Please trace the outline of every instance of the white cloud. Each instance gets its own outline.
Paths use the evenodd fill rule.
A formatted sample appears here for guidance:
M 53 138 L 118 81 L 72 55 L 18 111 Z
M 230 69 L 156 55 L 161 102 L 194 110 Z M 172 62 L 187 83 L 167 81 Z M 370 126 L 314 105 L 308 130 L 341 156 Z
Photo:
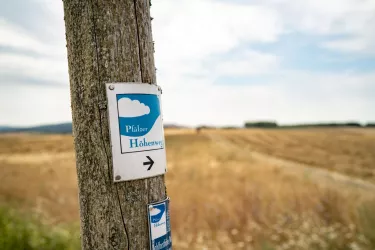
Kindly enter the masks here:
M 319 0 L 267 0 L 254 4 L 216 3 L 212 1 L 174 1 L 162 0 L 152 4 L 152 12 L 154 17 L 153 26 L 154 38 L 156 42 L 156 66 L 158 70 L 158 81 L 163 88 L 163 107 L 166 121 L 193 125 L 200 124 L 242 124 L 245 119 L 276 119 L 281 122 L 293 122 L 338 119 L 357 119 L 362 121 L 375 118 L 370 108 L 375 103 L 365 97 L 368 88 L 374 81 L 374 75 L 353 74 L 346 72 L 332 74 L 282 70 L 279 59 L 274 55 L 251 50 L 251 43 L 261 43 L 276 42 L 283 33 L 299 33 L 316 36 L 338 35 L 345 34 L 354 38 L 350 45 L 339 41 L 330 43 L 327 47 L 331 49 L 367 53 L 373 48 L 374 40 L 370 35 L 374 16 L 374 1 L 335 0 L 331 1 Z M 275 75 L 267 84 L 259 84 L 235 86 L 231 81 L 226 85 L 214 86 L 215 79 L 223 75 L 236 76 L 251 76 L 260 74 Z M 204 64 L 211 55 L 226 54 L 245 43 L 250 49 L 241 49 L 242 56 L 235 58 L 215 58 L 209 62 L 209 68 Z
M 72 116 L 71 117 L 70 95 L 68 87 L 58 86 L 51 86 L 25 85 L 14 84 L 10 85 L 4 85 L 0 86 L 0 124 L 6 124 L 18 126 L 27 126 L 65 122 L 70 121 Z
M 329 48 L 350 52 L 355 51 L 363 53 L 375 53 L 375 36 L 373 32 L 373 28 L 375 21 L 375 1 L 371 0 L 303 0 L 263 0 L 260 5 L 265 5 L 276 10 L 283 21 L 284 25 L 284 29 L 286 29 L 290 32 L 297 32 L 314 35 L 345 35 L 351 38 L 341 38 L 330 44 Z
M 214 61 L 210 62 L 214 65 L 214 72 L 217 77 L 222 76 L 232 75 L 237 76 L 246 76 L 262 74 L 268 73 L 273 70 L 277 69 L 279 66 L 279 58 L 275 55 L 248 50 L 246 50 L 238 57 L 233 59 L 225 60 Z
M 118 100 L 119 117 L 136 117 L 146 115 L 150 113 L 150 108 L 146 105 L 142 103 L 141 103 L 137 100 L 132 100 L 128 98 L 122 98 Z
M 316 36 L 348 35 L 354 38 L 350 44 L 339 41 L 325 44 L 331 49 L 364 53 L 371 51 L 375 42 L 371 36 L 374 13 L 374 1 L 334 0 L 330 1 L 320 0 L 267 0 L 252 4 L 217 3 L 208 0 L 194 1 L 185 1 L 161 0 L 154 3 L 151 9 L 154 17 L 153 30 L 156 48 L 156 64 L 159 84 L 163 87 L 164 116 L 166 121 L 193 125 L 202 124 L 241 125 L 245 119 L 276 119 L 282 123 L 304 121 L 357 119 L 361 121 L 375 118 L 373 113 L 370 109 L 375 103 L 365 96 L 374 81 L 374 75 L 355 74 L 344 72 L 333 74 L 283 70 L 279 58 L 272 54 L 256 52 L 251 49 L 251 43 L 261 43 L 276 42 L 283 33 L 297 33 Z M 223 76 L 248 76 L 253 85 L 235 85 L 231 82 L 218 86 L 213 84 L 218 77 Z M 234 58 L 216 57 L 210 61 L 210 55 L 227 54 L 245 43 L 249 49 L 241 49 L 242 56 Z M 258 84 L 250 77 L 264 74 L 274 77 L 266 83 Z M 208 60 L 209 66 L 205 65 Z
M 5 20 L 0 18 L 0 44 L 1 46 L 35 52 L 42 55 L 50 57 L 65 57 L 66 53 L 62 48 L 61 44 L 50 44 L 42 42 L 35 37 L 26 30 Z
M 68 86 L 69 81 L 68 74 L 68 67 L 65 47 L 60 42 L 56 43 L 50 42 L 43 42 L 26 30 L 5 20 L 0 18 L 0 44 L 4 49 L 0 56 L 0 74 L 2 78 L 0 81 L 0 85 L 5 84 L 29 84 L 31 83 L 38 84 L 42 83 L 47 84 L 60 84 Z M 63 29 L 60 29 L 61 33 L 65 33 Z
M 3 83 L 9 84 L 14 83 L 19 78 L 23 78 L 26 84 L 28 79 L 37 80 L 53 84 L 57 83 L 68 86 L 69 81 L 68 74 L 68 66 L 66 60 L 60 60 L 55 58 L 43 57 L 34 57 L 20 54 L 4 53 L 0 57 L 0 75 L 5 76 L 11 76 L 5 78 Z
M 244 43 L 253 42 L 275 42 L 282 31 L 281 26 L 281 22 L 278 18 L 277 12 L 271 9 L 260 6 L 241 6 L 229 3 L 206 0 L 161 0 L 153 3 L 151 10 L 154 18 L 153 23 L 153 29 L 155 44 L 156 67 L 161 71 L 168 71 L 168 73 L 183 74 L 195 73 L 202 68 L 201 63 L 207 56 L 226 53 Z
M 284 33 L 300 33 L 320 37 L 335 35 L 336 39 L 320 44 L 330 49 L 355 53 L 375 53 L 375 34 L 372 30 L 375 22 L 375 1 L 371 0 L 258 0 L 253 0 L 246 4 L 235 4 L 231 1 L 195 0 L 154 0 L 151 10 L 153 17 L 153 34 L 155 42 L 158 82 L 163 88 L 163 107 L 165 121 L 191 125 L 203 124 L 240 125 L 246 120 L 267 119 L 275 119 L 281 122 L 356 119 L 363 121 L 374 118 L 375 112 L 370 108 L 375 106 L 375 100 L 369 97 L 374 91 L 375 76 L 371 74 L 364 74 L 345 72 L 334 74 L 293 71 L 284 70 L 279 58 L 274 55 L 255 51 L 251 44 L 277 42 Z M 45 20 L 48 32 L 54 32 L 53 39 L 47 42 L 36 35 L 4 19 L 0 19 L 0 46 L 35 52 L 39 57 L 18 53 L 1 53 L 0 58 L 0 83 L 22 84 L 22 79 L 3 81 L 5 75 L 17 75 L 49 82 L 56 80 L 63 83 L 68 82 L 68 77 L 62 7 L 62 3 L 49 0 L 39 0 L 35 3 L 44 2 L 54 17 L 54 21 Z M 69 93 L 68 84 L 63 88 L 19 86 L 11 86 L 5 84 L 1 87 L 0 109 L 1 117 L 0 124 L 30 124 L 56 122 L 70 119 Z M 252 85 L 235 85 L 231 82 L 218 86 L 213 83 L 221 76 L 245 76 L 252 80 Z M 257 84 L 252 77 L 262 74 L 274 76 L 267 84 Z M 138 116 L 133 109 L 128 109 L 126 116 Z M 236 57 L 224 57 L 232 54 L 234 50 L 240 55 Z M 143 114 L 151 112 L 143 109 Z
M 267 119 L 276 120 L 281 123 L 294 123 L 303 122 L 356 120 L 363 122 L 375 119 L 375 114 L 372 109 L 375 105 L 375 101 L 371 96 L 375 91 L 375 74 L 361 75 L 363 74 L 346 73 L 326 74 L 296 71 L 284 71 L 276 73 L 274 79 L 266 84 L 242 85 L 230 84 L 217 86 L 211 83 L 202 84 L 198 87 L 186 84 L 172 89 L 167 87 L 162 97 L 165 122 L 176 122 L 189 125 L 205 124 L 220 125 L 242 125 L 245 120 L 258 120 Z
M 323 47 L 335 50 L 343 51 L 344 52 L 355 52 L 364 53 L 366 52 L 369 45 L 368 45 L 366 40 L 362 38 L 357 37 L 355 38 L 341 39 L 327 42 L 323 43 L 322 46 Z

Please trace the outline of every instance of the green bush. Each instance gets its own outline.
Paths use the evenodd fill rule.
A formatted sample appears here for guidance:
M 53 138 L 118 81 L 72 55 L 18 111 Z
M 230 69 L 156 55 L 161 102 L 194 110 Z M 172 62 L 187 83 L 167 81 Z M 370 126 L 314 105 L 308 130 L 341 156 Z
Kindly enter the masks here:
M 361 205 L 359 209 L 359 213 L 361 226 L 362 231 L 365 237 L 370 241 L 371 245 L 375 247 L 375 200 L 370 200 Z
M 68 229 L 57 227 L 52 229 L 45 226 L 31 218 L 26 218 L 26 216 L 22 216 L 13 210 L 8 208 L 0 207 L 0 249 L 3 250 L 76 250 L 80 249 L 79 234 L 79 230 L 75 229 Z

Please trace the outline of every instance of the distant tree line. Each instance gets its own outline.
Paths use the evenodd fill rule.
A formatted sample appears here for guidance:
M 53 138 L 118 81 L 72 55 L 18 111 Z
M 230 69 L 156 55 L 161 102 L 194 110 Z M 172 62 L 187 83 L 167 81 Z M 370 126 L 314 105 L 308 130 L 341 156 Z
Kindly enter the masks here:
M 252 121 L 250 122 L 245 122 L 243 126 L 220 126 L 216 127 L 216 126 L 201 125 L 196 127 L 197 132 L 204 129 L 229 129 L 252 128 L 260 128 L 269 129 L 276 128 L 274 129 L 301 128 L 328 128 L 349 127 L 359 127 L 366 128 L 375 127 L 375 122 L 370 122 L 366 124 L 362 124 L 358 122 L 353 121 L 347 122 L 343 122 L 321 123 L 307 123 L 297 124 L 281 125 L 274 121 Z
M 245 122 L 244 127 L 247 128 L 277 128 L 278 126 L 279 125 L 275 122 L 271 121 L 259 121 L 257 122 Z
M 363 125 L 358 122 L 346 122 L 338 123 L 340 122 L 334 123 L 310 123 L 302 124 L 282 125 L 278 125 L 277 122 L 271 121 L 258 121 L 254 122 L 245 122 L 244 127 L 247 128 L 300 128 L 321 127 L 375 127 L 375 123 L 368 123 L 364 125 Z
M 280 125 L 274 121 L 253 121 L 251 122 L 245 122 L 243 126 L 224 126 L 218 127 L 214 126 L 202 125 L 196 127 L 197 130 L 208 129 L 239 129 L 244 127 L 247 128 L 280 128 L 278 129 L 287 128 L 303 128 L 326 127 L 354 127 L 371 128 L 375 128 L 375 122 L 369 122 L 366 124 L 360 124 L 359 122 L 355 122 L 329 123 L 320 123 L 302 124 L 284 125 Z M 62 123 L 60 124 L 53 124 L 40 126 L 30 127 L 12 127 L 0 126 L 0 133 L 18 133 L 20 132 L 35 133 L 66 134 L 72 134 L 72 123 Z M 174 124 L 164 124 L 164 128 L 173 128 L 177 129 L 190 128 L 187 126 L 180 125 Z

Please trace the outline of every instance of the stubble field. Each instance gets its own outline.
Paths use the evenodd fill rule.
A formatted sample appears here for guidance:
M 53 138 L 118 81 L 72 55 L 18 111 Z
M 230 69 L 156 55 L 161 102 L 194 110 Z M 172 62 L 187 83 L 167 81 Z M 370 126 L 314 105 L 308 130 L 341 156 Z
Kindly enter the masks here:
M 375 131 L 368 129 L 332 129 L 264 130 L 250 129 L 246 130 L 204 130 L 197 134 L 194 130 L 166 130 L 168 169 L 166 177 L 168 194 L 171 198 L 171 218 L 174 249 L 375 249 L 375 177 Z M 77 188 L 72 135 L 30 135 L 1 135 L 0 140 L 0 202 L 15 207 L 21 211 L 39 215 L 47 225 L 55 227 L 59 224 L 77 224 L 78 216 Z

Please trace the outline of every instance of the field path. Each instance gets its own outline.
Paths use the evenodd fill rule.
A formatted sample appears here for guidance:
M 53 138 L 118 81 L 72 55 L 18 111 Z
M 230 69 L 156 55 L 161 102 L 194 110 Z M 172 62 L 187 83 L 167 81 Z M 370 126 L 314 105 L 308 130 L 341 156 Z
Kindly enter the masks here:
M 224 148 L 239 151 L 239 152 L 248 154 L 252 158 L 260 162 L 263 162 L 275 166 L 280 167 L 284 171 L 297 175 L 302 176 L 311 180 L 318 184 L 328 185 L 337 187 L 338 185 L 346 188 L 350 187 L 358 190 L 373 193 L 375 192 L 375 184 L 353 177 L 348 176 L 343 174 L 319 168 L 306 164 L 299 163 L 277 157 L 272 156 L 252 150 L 250 146 L 246 147 L 241 146 L 234 143 L 226 138 L 232 136 L 229 134 L 224 134 L 212 132 L 206 132 L 205 134 L 215 143 L 219 145 Z

